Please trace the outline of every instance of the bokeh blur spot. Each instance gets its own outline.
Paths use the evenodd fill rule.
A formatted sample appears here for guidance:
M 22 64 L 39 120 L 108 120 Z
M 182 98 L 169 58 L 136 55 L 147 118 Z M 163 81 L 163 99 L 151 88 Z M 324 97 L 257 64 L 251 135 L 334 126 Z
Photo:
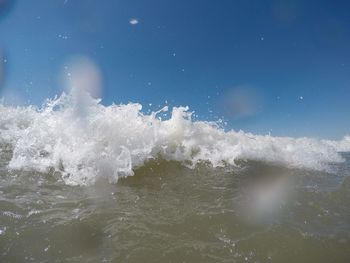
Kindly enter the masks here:
M 4 85 L 5 75 L 5 66 L 6 62 L 7 62 L 5 57 L 4 52 L 1 41 L 1 38 L 0 40 L 0 92 L 1 92 Z M 2 21 L 3 17 L 5 17 L 9 12 L 14 2 L 13 0 L 0 0 L 0 24 Z
M 221 98 L 219 107 L 226 118 L 235 120 L 240 119 L 251 117 L 257 114 L 262 110 L 263 106 L 263 100 L 261 95 L 256 88 L 249 86 L 244 85 L 242 86 L 238 86 L 233 88 L 224 94 L 225 95 Z
M 89 57 L 83 56 L 76 56 L 71 58 L 69 62 L 64 67 L 64 79 L 66 82 L 66 90 L 69 92 L 77 93 L 76 95 L 83 93 L 87 93 L 91 96 L 98 99 L 101 95 L 102 89 L 102 76 L 101 72 L 99 68 Z
M 296 0 L 278 0 L 272 2 L 272 12 L 274 17 L 279 23 L 286 24 L 290 24 L 294 22 L 300 14 L 301 12 L 301 2 Z
M 0 19 L 8 13 L 13 5 L 14 1 L 12 0 L 0 0 Z

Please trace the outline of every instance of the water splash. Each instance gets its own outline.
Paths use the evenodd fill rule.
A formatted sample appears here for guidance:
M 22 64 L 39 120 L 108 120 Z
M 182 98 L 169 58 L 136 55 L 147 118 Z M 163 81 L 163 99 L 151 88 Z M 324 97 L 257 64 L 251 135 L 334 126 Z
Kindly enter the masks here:
M 187 107 L 173 107 L 169 119 L 161 119 L 160 112 L 168 110 L 167 106 L 160 111 L 148 114 L 142 113 L 142 106 L 137 103 L 104 106 L 97 100 L 84 93 L 84 114 L 77 114 L 77 108 L 81 108 L 81 99 L 77 99 L 76 94 L 72 92 L 47 101 L 40 109 L 32 106 L 24 107 L 12 107 L 0 105 L 0 144 L 12 145 L 12 155 L 7 168 L 14 170 L 24 170 L 46 172 L 51 169 L 61 172 L 64 182 L 71 185 L 86 185 L 93 184 L 101 178 L 105 178 L 114 183 L 122 176 L 133 175 L 133 169 L 143 166 L 145 162 L 159 157 L 169 160 L 173 160 L 185 163 L 192 167 L 201 162 L 207 162 L 214 166 L 236 165 L 238 160 L 256 160 L 290 167 L 322 170 L 327 168 L 329 163 L 342 162 L 342 158 L 338 151 L 350 151 L 350 137 L 346 136 L 342 141 L 332 141 L 301 138 L 278 137 L 255 135 L 248 133 L 232 131 L 226 132 L 213 122 L 191 121 L 191 113 Z

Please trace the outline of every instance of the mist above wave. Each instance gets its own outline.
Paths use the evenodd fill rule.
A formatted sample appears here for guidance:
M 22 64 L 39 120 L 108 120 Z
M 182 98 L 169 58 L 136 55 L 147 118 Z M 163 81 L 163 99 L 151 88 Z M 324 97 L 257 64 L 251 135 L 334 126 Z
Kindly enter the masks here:
M 158 157 L 183 162 L 187 165 L 193 167 L 200 162 L 209 162 L 212 166 L 236 165 L 237 160 L 254 160 L 277 164 L 295 168 L 303 168 L 320 170 L 327 169 L 327 164 L 343 161 L 339 151 L 350 151 L 350 136 L 346 136 L 342 141 L 336 141 L 318 140 L 309 138 L 295 138 L 254 135 L 250 133 L 231 131 L 226 132 L 213 122 L 195 121 L 191 119 L 191 113 L 187 107 L 174 107 L 171 112 L 170 117 L 162 120 L 160 113 L 168 110 L 167 106 L 157 112 L 147 114 L 142 112 L 142 106 L 137 103 L 103 106 L 99 100 L 91 98 L 87 93 L 79 93 L 79 97 L 72 92 L 47 101 L 41 109 L 32 106 L 24 107 L 12 107 L 0 105 L 0 144 L 7 144 L 12 146 L 12 156 L 7 167 L 12 170 L 25 170 L 45 172 L 50 169 L 54 169 L 60 172 L 65 183 L 73 185 L 83 185 L 92 184 L 102 177 L 106 178 L 111 182 L 116 182 L 120 176 L 133 175 L 133 169 L 142 166 L 147 161 Z

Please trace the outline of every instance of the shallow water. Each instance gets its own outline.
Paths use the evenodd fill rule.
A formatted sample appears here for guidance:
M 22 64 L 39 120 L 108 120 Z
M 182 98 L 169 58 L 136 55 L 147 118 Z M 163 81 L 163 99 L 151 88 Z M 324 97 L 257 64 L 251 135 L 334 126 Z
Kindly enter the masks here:
M 268 165 L 260 162 L 242 162 L 239 168 L 216 168 L 203 164 L 191 170 L 178 162 L 157 159 L 136 170 L 135 175 L 120 179 L 115 185 L 102 180 L 91 186 L 74 186 L 66 185 L 58 172 L 42 173 L 7 170 L 9 153 L 3 147 L 0 169 L 0 262 L 7 262 L 350 262 L 350 154 L 344 155 L 347 161 L 332 168 L 336 173 L 319 172 Z

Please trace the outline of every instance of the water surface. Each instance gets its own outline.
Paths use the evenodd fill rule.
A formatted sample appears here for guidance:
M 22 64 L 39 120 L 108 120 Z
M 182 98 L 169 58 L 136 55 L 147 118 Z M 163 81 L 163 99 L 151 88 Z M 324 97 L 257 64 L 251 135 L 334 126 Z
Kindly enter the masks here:
M 178 162 L 155 160 L 136 170 L 134 176 L 123 178 L 113 185 L 104 179 L 91 186 L 67 186 L 57 173 L 10 171 L 6 168 L 6 152 L 2 150 L 0 193 L 0 262 L 350 262 L 350 177 L 349 162 L 337 165 L 338 174 L 285 168 L 257 162 L 242 162 L 241 168 L 213 168 L 205 163 L 191 170 Z

